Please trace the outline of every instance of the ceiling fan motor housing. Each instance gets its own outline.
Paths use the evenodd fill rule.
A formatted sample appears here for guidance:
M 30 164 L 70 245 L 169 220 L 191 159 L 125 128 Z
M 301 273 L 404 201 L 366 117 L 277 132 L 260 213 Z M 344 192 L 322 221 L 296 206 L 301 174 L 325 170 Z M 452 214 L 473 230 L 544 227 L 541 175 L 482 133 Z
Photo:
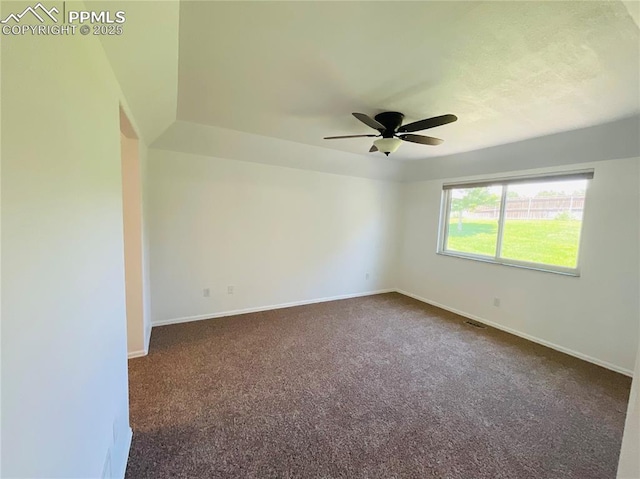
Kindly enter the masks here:
M 395 152 L 403 141 L 434 146 L 441 144 L 443 140 L 434 137 L 412 134 L 412 132 L 428 129 L 440 126 L 456 121 L 457 117 L 451 114 L 442 115 L 413 122 L 403 126 L 404 115 L 399 112 L 383 112 L 376 115 L 374 119 L 363 113 L 354 112 L 352 115 L 361 122 L 377 131 L 377 135 L 371 134 L 349 135 L 324 137 L 327 139 L 335 139 L 369 137 L 382 137 L 375 140 L 370 152 L 380 151 L 386 155 Z
M 404 117 L 403 113 L 397 112 L 384 112 L 376 115 L 375 120 L 385 126 L 385 130 L 381 132 L 384 138 L 393 138 L 396 131 L 402 124 Z

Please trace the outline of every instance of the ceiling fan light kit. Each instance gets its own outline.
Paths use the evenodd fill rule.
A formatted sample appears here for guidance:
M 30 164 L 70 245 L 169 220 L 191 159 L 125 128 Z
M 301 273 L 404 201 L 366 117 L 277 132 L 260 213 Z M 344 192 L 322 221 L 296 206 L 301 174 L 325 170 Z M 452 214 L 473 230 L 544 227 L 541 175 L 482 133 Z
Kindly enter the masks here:
M 390 152 L 391 153 L 395 152 L 399 147 L 402 142 L 399 138 L 382 138 L 376 140 L 373 142 L 379 152 L 380 151 L 388 156 Z
M 387 155 L 396 151 L 399 147 L 402 141 L 407 141 L 415 143 L 433 146 L 437 146 L 443 142 L 441 139 L 422 135 L 408 134 L 408 133 L 432 128 L 454 122 L 458 119 L 455 115 L 449 114 L 425 119 L 404 125 L 402 125 L 404 114 L 397 112 L 383 112 L 372 118 L 365 114 L 361 113 L 353 113 L 353 116 L 368 126 L 378 131 L 379 135 L 374 135 L 368 134 L 325 137 L 324 139 L 335 139 L 365 137 L 383 137 L 375 141 L 369 152 L 374 152 L 379 151 Z

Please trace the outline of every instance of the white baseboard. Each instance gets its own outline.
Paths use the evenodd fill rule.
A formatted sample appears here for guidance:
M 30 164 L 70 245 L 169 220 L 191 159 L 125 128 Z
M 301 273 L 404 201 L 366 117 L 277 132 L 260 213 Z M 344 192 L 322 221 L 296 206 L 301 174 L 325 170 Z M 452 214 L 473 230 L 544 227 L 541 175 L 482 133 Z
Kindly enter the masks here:
M 112 461 L 112 478 L 124 479 L 125 477 L 129 454 L 132 442 L 132 438 L 133 434 L 132 430 L 129 426 L 127 429 L 127 434 L 124 439 L 124 443 L 118 458 L 118 462 L 114 464 Z
M 227 311 L 200 315 L 162 320 L 156 321 L 152 323 L 152 327 L 202 320 L 231 316 L 250 313 L 286 308 L 298 306 L 326 302 L 331 301 L 361 297 L 385 293 L 396 292 L 396 289 L 391 288 L 361 293 L 350 294 L 292 302 L 266 306 Z
M 128 352 L 128 359 L 136 358 L 145 356 L 148 354 L 152 328 L 150 325 L 149 328 L 145 332 L 144 345 L 144 349 L 133 351 Z
M 455 309 L 420 296 L 397 288 L 396 292 L 423 302 L 484 324 L 550 348 L 592 363 L 633 378 L 633 371 L 629 369 L 620 367 L 616 365 L 587 355 L 573 350 L 530 335 L 475 315 Z
M 128 352 L 128 359 L 136 358 L 146 356 L 148 353 L 148 344 L 146 349 L 135 351 Z
M 434 306 L 454 313 L 539 344 L 628 376 L 633 378 L 633 371 L 556 344 L 533 336 L 467 312 L 459 310 L 406 291 L 392 288 L 366 292 L 292 302 L 266 306 L 242 309 L 185 317 L 175 318 L 157 321 L 152 323 L 153 327 L 210 319 L 271 310 L 345 299 L 374 295 L 392 292 L 396 292 Z M 148 351 L 137 351 L 128 354 L 130 358 L 145 356 Z

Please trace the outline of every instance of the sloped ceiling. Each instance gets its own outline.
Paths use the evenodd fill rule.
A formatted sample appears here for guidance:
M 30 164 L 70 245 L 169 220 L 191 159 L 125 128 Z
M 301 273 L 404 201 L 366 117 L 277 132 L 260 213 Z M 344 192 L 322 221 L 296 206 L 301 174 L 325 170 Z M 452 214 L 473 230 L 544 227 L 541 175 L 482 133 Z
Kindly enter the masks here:
M 460 121 L 424 133 L 445 139 L 443 146 L 431 147 L 406 143 L 390 158 L 394 161 L 440 157 L 614 121 L 640 114 L 640 40 L 637 22 L 638 1 L 534 2 L 262 2 L 86 0 L 94 7 L 127 12 L 124 35 L 100 38 L 145 142 L 151 144 L 166 130 L 174 149 L 191 124 L 240 132 L 364 156 L 386 168 L 382 154 L 368 154 L 371 138 L 325 141 L 323 136 L 374 132 L 351 116 L 353 110 L 373 115 L 381 111 L 396 110 L 405 113 L 407 122 L 445 113 L 456 113 Z
M 381 155 L 374 157 L 344 152 L 268 137 L 211 126 L 180 121 L 175 121 L 153 145 L 154 148 L 188 153 L 205 156 L 267 164 L 343 175 L 385 180 L 402 180 L 401 163 Z
M 428 132 L 446 140 L 442 146 L 430 147 L 405 143 L 392 157 L 397 160 L 442 156 L 585 127 L 636 115 L 640 112 L 639 86 L 639 30 L 623 2 L 211 2 L 182 0 L 180 12 L 178 119 L 353 153 L 367 154 L 372 139 L 324 141 L 322 136 L 373 132 L 349 115 L 355 110 L 372 115 L 385 109 L 405 112 L 406 122 L 446 113 L 456 113 L 460 121 Z
M 123 27 L 123 34 L 119 36 L 101 36 L 102 45 L 133 114 L 142 136 L 147 144 L 151 143 L 176 120 L 178 71 L 179 15 L 180 3 L 176 0 L 156 1 L 90 0 L 90 8 L 115 12 L 122 9 L 126 15 L 126 21 Z

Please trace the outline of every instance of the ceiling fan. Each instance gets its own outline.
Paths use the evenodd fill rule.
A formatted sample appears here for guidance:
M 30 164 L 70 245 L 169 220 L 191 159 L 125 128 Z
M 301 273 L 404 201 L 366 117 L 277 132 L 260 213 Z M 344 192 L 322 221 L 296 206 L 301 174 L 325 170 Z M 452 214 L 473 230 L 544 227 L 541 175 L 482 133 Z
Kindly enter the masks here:
M 457 121 L 457 116 L 450 114 L 425 119 L 404 125 L 402 125 L 404 114 L 397 112 L 384 112 L 376 115 L 373 119 L 367 115 L 362 113 L 353 113 L 353 116 L 368 126 L 379 131 L 377 135 L 372 134 L 358 135 L 334 136 L 326 137 L 323 139 L 335 139 L 365 137 L 382 137 L 375 141 L 369 152 L 379 151 L 387 155 L 397 150 L 402 140 L 422 144 L 435 146 L 441 144 L 444 140 L 437 138 L 428 136 L 411 134 L 410 133 L 440 126 Z

